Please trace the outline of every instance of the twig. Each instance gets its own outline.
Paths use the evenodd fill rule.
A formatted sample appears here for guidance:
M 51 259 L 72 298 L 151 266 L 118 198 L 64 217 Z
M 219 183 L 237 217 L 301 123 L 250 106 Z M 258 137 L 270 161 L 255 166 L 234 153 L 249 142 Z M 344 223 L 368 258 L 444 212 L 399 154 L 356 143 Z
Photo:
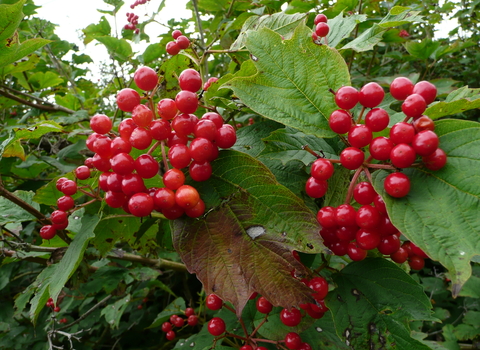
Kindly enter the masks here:
M 42 110 L 52 112 L 56 112 L 61 111 L 70 114 L 72 114 L 76 112 L 65 107 L 57 105 L 49 106 L 51 105 L 44 105 L 35 103 L 21 98 L 11 94 L 4 90 L 0 89 L 0 95 L 1 95 L 8 98 L 28 106 Z
M 112 295 L 110 294 L 96 304 L 77 319 L 69 324 L 59 328 L 57 330 L 60 334 L 60 331 L 71 327 L 74 325 L 79 323 L 99 307 L 106 303 L 106 302 L 112 298 Z

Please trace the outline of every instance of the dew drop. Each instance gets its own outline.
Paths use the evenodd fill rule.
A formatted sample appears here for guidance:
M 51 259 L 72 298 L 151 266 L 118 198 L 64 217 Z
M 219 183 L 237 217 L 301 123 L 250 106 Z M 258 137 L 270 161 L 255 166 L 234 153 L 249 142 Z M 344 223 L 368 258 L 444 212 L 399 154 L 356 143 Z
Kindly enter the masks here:
M 264 227 L 259 225 L 253 225 L 246 229 L 246 232 L 250 238 L 255 239 L 260 236 L 264 234 L 265 234 L 266 231 Z
M 323 331 L 323 329 L 321 327 L 317 327 L 315 328 L 318 333 L 319 331 L 319 333 Z
M 465 252 L 461 251 L 460 254 L 460 255 L 464 256 L 462 255 L 465 255 Z
M 193 341 L 190 345 L 190 347 L 194 347 L 195 345 L 195 343 Z
M 258 60 L 258 58 L 256 56 L 252 55 L 251 56 L 252 60 L 255 62 L 259 61 Z

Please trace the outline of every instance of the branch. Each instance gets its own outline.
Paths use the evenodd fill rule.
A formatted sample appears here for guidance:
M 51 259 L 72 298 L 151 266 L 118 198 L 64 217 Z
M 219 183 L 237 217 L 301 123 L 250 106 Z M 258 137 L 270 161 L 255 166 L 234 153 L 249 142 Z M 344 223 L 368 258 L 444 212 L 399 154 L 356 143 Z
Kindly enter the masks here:
M 26 105 L 42 110 L 52 112 L 56 112 L 61 111 L 70 114 L 72 114 L 76 112 L 65 107 L 57 105 L 50 105 L 38 104 L 21 98 L 17 96 L 13 95 L 2 89 L 0 89 L 0 95 L 4 95 L 3 96 L 23 104 Z M 31 97 L 38 101 L 38 99 L 32 96 Z M 43 103 L 47 103 L 44 100 Z M 22 95 L 26 95 L 28 94 L 24 94 Z
M 106 303 L 108 300 L 112 298 L 112 295 L 111 294 L 107 296 L 106 297 L 96 304 L 77 319 L 71 323 L 62 327 L 58 328 L 57 331 L 58 332 L 71 327 L 72 326 L 78 323 L 84 319 L 99 307 Z

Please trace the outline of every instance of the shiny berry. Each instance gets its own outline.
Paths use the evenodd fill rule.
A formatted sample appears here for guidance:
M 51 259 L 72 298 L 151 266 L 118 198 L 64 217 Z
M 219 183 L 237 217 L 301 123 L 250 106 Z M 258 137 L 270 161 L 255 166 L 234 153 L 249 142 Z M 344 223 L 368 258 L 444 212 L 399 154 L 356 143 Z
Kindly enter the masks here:
M 335 95 L 335 101 L 338 107 L 347 110 L 352 109 L 358 103 L 359 99 L 359 92 L 354 87 L 350 86 L 346 86 L 339 88 Z
M 389 174 L 386 178 L 384 182 L 384 188 L 387 193 L 391 196 L 396 198 L 400 198 L 405 196 L 409 193 L 410 189 L 410 180 L 407 175 L 402 173 L 396 172 L 395 173 Z
M 383 100 L 385 93 L 383 89 L 379 84 L 374 82 L 370 82 L 365 85 L 360 89 L 358 97 L 359 97 L 359 103 L 363 106 L 369 108 L 373 108 L 378 106 Z

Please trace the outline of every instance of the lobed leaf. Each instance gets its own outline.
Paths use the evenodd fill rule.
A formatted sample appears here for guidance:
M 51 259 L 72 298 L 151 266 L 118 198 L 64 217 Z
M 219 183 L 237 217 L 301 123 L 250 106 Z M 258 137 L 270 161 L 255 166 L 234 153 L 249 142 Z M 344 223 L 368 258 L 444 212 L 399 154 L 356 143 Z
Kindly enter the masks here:
M 312 42 L 311 35 L 311 30 L 302 23 L 296 29 L 291 39 L 283 40 L 281 36 L 270 29 L 264 28 L 257 31 L 250 31 L 246 40 L 246 47 L 250 52 L 257 70 L 255 75 L 247 77 L 235 77 L 223 85 L 231 88 L 243 103 L 259 114 L 263 116 L 317 137 L 332 137 L 336 135 L 328 127 L 328 117 L 336 108 L 333 95 L 329 90 L 336 90 L 342 86 L 350 84 L 347 65 L 341 56 L 336 50 L 324 45 L 319 46 Z
M 430 258 L 439 262 L 449 270 L 453 295 L 458 296 L 462 287 L 471 275 L 470 260 L 476 255 L 480 255 L 480 217 L 477 212 L 480 207 L 480 176 L 478 172 L 480 165 L 480 123 L 456 120 L 443 120 L 436 123 L 436 132 L 439 136 L 441 148 L 447 153 L 448 158 L 446 166 L 438 171 L 432 171 L 422 168 L 404 170 L 411 180 L 411 190 L 406 197 L 395 199 L 387 195 L 383 188 L 383 180 L 389 174 L 385 171 L 378 171 L 373 174 L 374 187 L 384 198 L 391 221 L 405 236 L 425 251 Z
M 292 250 L 313 253 L 322 252 L 325 248 L 318 233 L 319 227 L 314 215 L 299 198 L 277 182 L 272 174 L 264 165 L 248 155 L 234 151 L 222 151 L 217 159 L 212 164 L 213 174 L 208 183 L 209 190 L 216 193 L 215 205 L 201 220 L 186 218 L 175 220 L 172 225 L 173 245 L 191 273 L 196 273 L 208 294 L 214 292 L 224 300 L 232 303 L 236 309 L 237 315 L 241 315 L 243 309 L 251 294 L 256 291 L 267 298 L 274 305 L 288 307 L 311 301 L 311 290 L 289 274 L 294 270 L 299 276 L 306 272 L 304 266 L 293 258 Z
M 393 348 L 401 350 L 413 349 L 426 350 L 430 348 L 410 336 L 409 322 L 413 320 L 437 320 L 430 315 L 431 304 L 429 299 L 423 291 L 422 287 L 400 268 L 393 263 L 381 258 L 368 258 L 362 261 L 350 263 L 342 270 L 332 276 L 337 288 L 327 296 L 326 303 L 332 313 L 337 335 L 345 341 L 346 345 L 354 349 L 362 349 Z

